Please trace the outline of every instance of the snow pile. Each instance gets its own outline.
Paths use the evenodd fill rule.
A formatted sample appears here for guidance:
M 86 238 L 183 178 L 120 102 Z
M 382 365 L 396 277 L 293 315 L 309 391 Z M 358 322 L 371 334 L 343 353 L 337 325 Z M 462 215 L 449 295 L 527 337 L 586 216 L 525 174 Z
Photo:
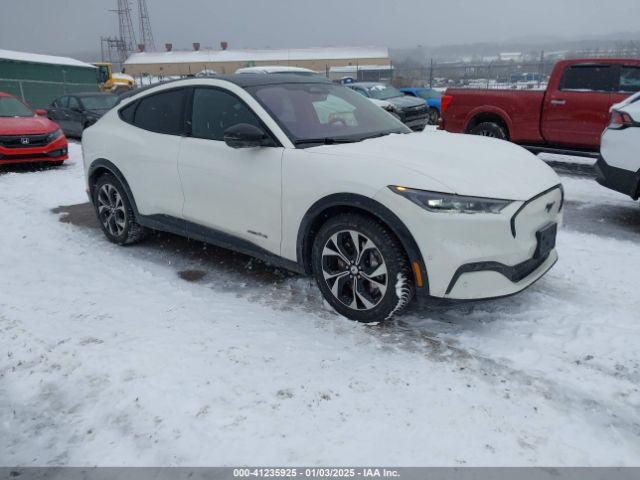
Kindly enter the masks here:
M 71 144 L 71 163 L 60 169 L 0 174 L 0 244 L 6 246 L 0 252 L 0 465 L 232 465 L 236 464 L 461 465 L 638 465 L 640 457 L 640 367 L 638 363 L 640 247 L 637 225 L 616 224 L 599 236 L 583 232 L 587 226 L 574 219 L 559 235 L 560 263 L 529 291 L 508 299 L 454 309 L 412 310 L 392 324 L 365 328 L 326 311 L 311 279 L 285 274 L 240 255 L 163 235 L 126 249 L 108 243 L 94 224 L 91 211 L 81 206 L 61 210 L 89 213 L 69 224 L 51 208 L 86 203 L 79 145 Z M 615 198 L 589 179 L 566 181 L 568 217 L 582 218 L 606 200 L 606 213 L 637 212 L 637 205 L 621 196 Z

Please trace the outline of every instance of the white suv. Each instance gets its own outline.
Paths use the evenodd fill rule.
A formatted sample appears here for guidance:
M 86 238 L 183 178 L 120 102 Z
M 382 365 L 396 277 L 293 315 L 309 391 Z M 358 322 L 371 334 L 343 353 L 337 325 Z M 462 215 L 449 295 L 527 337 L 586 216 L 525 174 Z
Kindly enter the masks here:
M 603 186 L 625 194 L 636 200 L 640 197 L 640 92 L 611 108 L 611 122 L 603 134 L 601 144 L 601 155 L 595 166 L 598 174 L 597 181 Z
M 563 191 L 558 177 L 547 165 L 520 147 L 498 140 L 439 132 L 417 134 L 360 95 L 319 77 L 244 74 L 224 77 L 181 80 L 148 88 L 127 98 L 84 133 L 83 144 L 87 188 L 106 238 L 122 246 L 140 240 L 148 228 L 167 231 L 236 250 L 302 273 L 313 274 L 324 297 L 342 315 L 365 323 L 385 320 L 404 308 L 414 295 L 423 300 L 473 300 L 510 295 L 522 290 L 544 275 L 556 261 L 555 239 L 563 204 Z

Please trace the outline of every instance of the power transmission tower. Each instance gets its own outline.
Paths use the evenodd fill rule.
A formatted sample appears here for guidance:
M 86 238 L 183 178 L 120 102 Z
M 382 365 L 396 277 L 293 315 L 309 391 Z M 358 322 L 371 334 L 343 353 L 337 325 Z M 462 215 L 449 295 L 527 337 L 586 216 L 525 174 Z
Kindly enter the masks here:
M 119 56 L 123 63 L 132 51 L 133 52 L 137 42 L 136 41 L 131 14 L 131 9 L 129 4 L 129 0 L 117 0 L 117 9 L 113 11 L 118 14 L 119 28 Z
M 145 50 L 150 51 L 155 51 L 155 45 L 151 25 L 149 16 L 147 6 L 146 0 L 138 0 L 138 12 L 139 16 L 140 28 L 141 41 L 144 46 Z
M 122 52 L 126 50 L 123 45 L 121 40 L 119 38 L 109 37 L 101 37 L 101 56 L 102 62 L 107 62 L 112 63 L 116 71 L 121 69 L 126 58 L 122 56 Z

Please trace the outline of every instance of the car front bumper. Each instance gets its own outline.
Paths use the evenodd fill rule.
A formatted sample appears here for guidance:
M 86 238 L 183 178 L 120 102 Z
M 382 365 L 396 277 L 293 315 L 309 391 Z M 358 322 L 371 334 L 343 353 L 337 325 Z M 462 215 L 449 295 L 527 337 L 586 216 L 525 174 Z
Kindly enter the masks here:
M 406 118 L 401 118 L 401 120 L 405 125 L 413 130 L 423 130 L 429 122 L 429 118 L 428 115 L 423 115 L 425 116 Z
M 60 162 L 68 159 L 68 143 L 66 138 L 63 136 L 44 146 L 24 148 L 8 148 L 0 146 L 0 164 L 13 164 L 39 162 Z
M 388 189 L 378 192 L 377 199 L 390 207 L 409 229 L 421 252 L 427 277 L 423 287 L 415 289 L 419 298 L 431 300 L 466 301 L 487 299 L 512 295 L 528 287 L 544 275 L 557 261 L 558 255 L 554 247 L 539 253 L 539 233 L 549 226 L 562 223 L 563 192 L 559 185 L 525 202 L 514 202 L 500 214 L 479 214 L 435 213 L 427 211 Z

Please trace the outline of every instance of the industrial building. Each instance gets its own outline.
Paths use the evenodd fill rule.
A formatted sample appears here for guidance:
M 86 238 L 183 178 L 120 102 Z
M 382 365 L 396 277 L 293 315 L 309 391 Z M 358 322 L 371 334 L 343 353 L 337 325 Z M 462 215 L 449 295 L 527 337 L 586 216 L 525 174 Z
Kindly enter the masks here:
M 218 74 L 229 74 L 242 67 L 268 65 L 284 65 L 308 68 L 330 76 L 330 72 L 346 68 L 350 74 L 358 71 L 361 64 L 370 76 L 378 69 L 388 77 L 391 67 L 388 48 L 380 47 L 329 47 L 286 49 L 228 49 L 223 41 L 220 50 L 202 49 L 196 42 L 192 51 L 173 51 L 171 44 L 166 44 L 164 52 L 138 52 L 130 55 L 125 64 L 126 73 L 135 76 L 149 75 L 156 76 L 177 76 L 194 75 L 204 71 L 212 71 Z
M 0 50 L 0 90 L 11 94 L 22 100 L 33 108 L 43 108 L 47 106 L 57 97 L 68 93 L 98 91 L 97 68 L 93 65 L 76 60 L 71 58 L 5 50 Z

